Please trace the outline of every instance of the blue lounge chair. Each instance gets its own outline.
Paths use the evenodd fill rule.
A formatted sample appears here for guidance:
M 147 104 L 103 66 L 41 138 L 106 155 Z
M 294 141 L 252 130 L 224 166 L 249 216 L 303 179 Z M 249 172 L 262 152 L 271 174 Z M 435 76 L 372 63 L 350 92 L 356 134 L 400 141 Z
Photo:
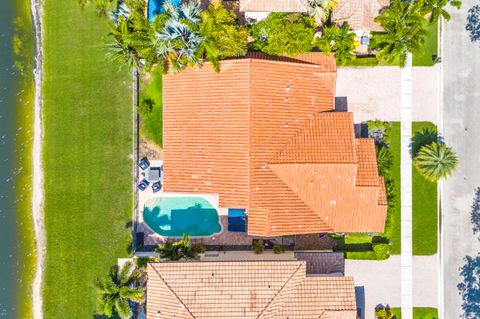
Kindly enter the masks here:
M 137 185 L 137 188 L 142 191 L 143 191 L 148 187 L 150 183 L 146 180 L 145 179 Z
M 160 182 L 156 182 L 152 184 L 152 189 L 154 193 L 155 193 L 161 190 L 162 186 Z
M 150 163 L 147 157 L 143 157 L 145 158 L 142 158 L 138 164 L 139 167 L 143 170 L 145 170 L 149 168 L 150 167 Z

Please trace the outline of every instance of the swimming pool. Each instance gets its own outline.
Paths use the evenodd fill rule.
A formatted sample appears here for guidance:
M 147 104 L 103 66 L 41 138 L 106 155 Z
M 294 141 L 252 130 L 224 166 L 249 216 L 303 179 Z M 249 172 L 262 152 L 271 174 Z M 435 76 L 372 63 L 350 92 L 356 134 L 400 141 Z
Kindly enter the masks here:
M 219 222 L 219 216 L 217 210 L 205 199 L 201 197 L 176 197 L 158 197 L 152 198 L 146 201 L 143 212 L 144 222 L 154 231 L 160 235 L 171 237 L 180 237 L 186 234 L 193 236 L 209 236 L 221 231 L 221 225 Z
M 148 13 L 147 17 L 149 22 L 152 22 L 155 18 L 156 16 L 164 11 L 163 6 L 164 2 L 166 1 L 170 1 L 174 7 L 179 7 L 181 4 L 181 0 L 149 0 L 148 3 Z

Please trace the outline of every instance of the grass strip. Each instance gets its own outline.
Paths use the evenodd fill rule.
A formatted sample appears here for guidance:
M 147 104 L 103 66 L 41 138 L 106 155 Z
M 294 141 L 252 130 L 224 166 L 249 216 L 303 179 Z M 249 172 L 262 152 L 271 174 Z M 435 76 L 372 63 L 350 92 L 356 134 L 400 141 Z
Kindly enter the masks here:
M 94 279 L 108 271 L 109 266 L 117 262 L 117 258 L 128 255 L 126 249 L 130 241 L 130 231 L 125 225 L 131 220 L 132 206 L 132 134 L 131 79 L 127 70 L 120 71 L 118 67 L 106 61 L 103 49 L 104 37 L 108 32 L 106 18 L 97 18 L 92 4 L 82 9 L 74 1 L 44 0 L 44 11 L 44 114 L 45 223 L 47 238 L 47 253 L 43 295 L 45 318 L 91 318 L 95 310 L 95 298 Z

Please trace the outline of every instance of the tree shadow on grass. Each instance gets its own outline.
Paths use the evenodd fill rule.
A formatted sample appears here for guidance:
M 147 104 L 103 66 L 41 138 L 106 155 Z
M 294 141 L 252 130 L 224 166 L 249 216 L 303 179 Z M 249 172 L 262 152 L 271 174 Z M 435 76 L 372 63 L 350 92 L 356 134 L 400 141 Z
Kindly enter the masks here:
M 467 256 L 464 258 L 465 264 L 464 266 L 460 268 L 460 275 L 464 280 L 456 286 L 462 299 L 462 306 L 463 314 L 462 318 L 469 319 L 477 319 L 480 312 L 480 254 L 475 257 Z
M 410 153 L 413 159 L 414 158 L 415 158 L 417 154 L 421 147 L 432 143 L 433 142 L 443 143 L 443 138 L 439 135 L 437 130 L 434 128 L 425 128 L 420 131 L 415 133 L 415 134 L 412 138 L 412 140 L 410 146 Z

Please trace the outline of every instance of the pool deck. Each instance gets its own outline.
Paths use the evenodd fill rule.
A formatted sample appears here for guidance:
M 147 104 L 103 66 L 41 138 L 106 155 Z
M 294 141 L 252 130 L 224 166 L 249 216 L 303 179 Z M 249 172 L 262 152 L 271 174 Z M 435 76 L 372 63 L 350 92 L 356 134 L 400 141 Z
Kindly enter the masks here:
M 164 192 L 163 189 L 154 194 L 150 185 L 145 191 L 141 191 L 137 190 L 138 194 L 138 212 L 136 220 L 136 232 L 144 232 L 144 245 L 149 246 L 157 246 L 172 238 L 160 235 L 155 232 L 144 222 L 143 215 L 143 208 L 147 200 L 151 198 L 172 196 L 181 197 L 185 196 L 187 197 L 196 196 L 204 198 L 214 206 L 218 213 L 222 229 L 220 233 L 213 234 L 212 236 L 200 237 L 191 237 L 191 242 L 201 242 L 206 245 L 223 246 L 250 246 L 253 239 L 258 239 L 258 236 L 250 236 L 246 233 L 228 231 L 228 208 L 223 208 L 219 207 L 219 198 L 218 194 L 180 193 L 168 192 Z M 163 163 L 161 160 L 150 160 L 151 167 L 161 167 Z M 279 244 L 282 244 L 282 238 L 263 238 Z M 142 180 L 143 178 L 140 171 L 137 179 Z
M 295 248 L 299 250 L 330 250 L 334 248 L 335 242 L 330 239 L 326 236 L 321 237 L 317 234 L 286 237 L 272 237 L 264 238 L 257 236 L 250 236 L 246 233 L 228 231 L 228 208 L 219 207 L 219 198 L 218 194 L 183 193 L 164 192 L 163 189 L 156 193 L 153 193 L 151 185 L 144 191 L 137 190 L 138 198 L 137 196 L 138 209 L 135 220 L 135 232 L 144 234 L 144 246 L 151 247 L 156 246 L 165 242 L 177 238 L 162 236 L 153 231 L 144 221 L 143 216 L 143 208 L 147 200 L 157 197 L 166 197 L 171 196 L 180 197 L 184 196 L 188 197 L 195 196 L 205 198 L 217 210 L 222 228 L 221 232 L 210 236 L 200 237 L 190 237 L 193 243 L 200 242 L 209 246 L 215 246 L 217 250 L 228 250 L 237 247 L 234 249 L 246 249 L 251 246 L 253 239 L 259 239 L 268 240 L 273 243 L 286 246 L 295 243 Z M 161 167 L 163 163 L 161 160 L 150 160 L 151 167 Z M 138 180 L 142 180 L 143 176 L 139 170 Z

